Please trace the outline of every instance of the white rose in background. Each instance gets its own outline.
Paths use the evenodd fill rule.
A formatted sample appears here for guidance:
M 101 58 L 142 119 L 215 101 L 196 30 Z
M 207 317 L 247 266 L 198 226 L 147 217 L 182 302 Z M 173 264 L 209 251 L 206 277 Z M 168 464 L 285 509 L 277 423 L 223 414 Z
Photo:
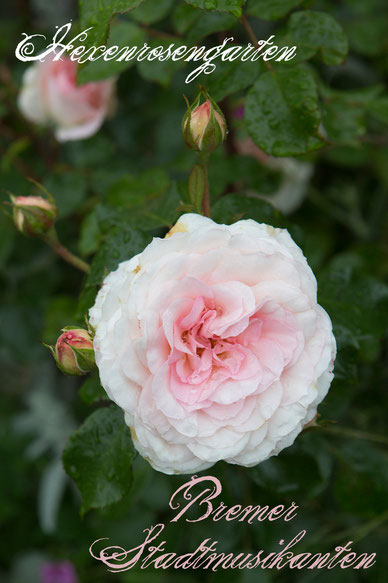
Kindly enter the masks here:
M 230 226 L 219 225 L 201 215 L 187 214 L 182 216 L 165 239 L 155 238 L 142 253 L 123 263 L 106 278 L 90 313 L 90 320 L 95 329 L 94 348 L 101 381 L 109 397 L 124 410 L 126 423 L 130 426 L 135 446 L 154 468 L 165 473 L 191 473 L 207 469 L 219 460 L 252 467 L 291 445 L 304 426 L 315 417 L 317 406 L 329 390 L 336 350 L 330 318 L 317 303 L 316 280 L 304 256 L 287 231 L 249 220 L 242 220 Z
M 268 201 L 276 208 L 286 215 L 290 214 L 299 208 L 307 195 L 311 179 L 314 171 L 314 167 L 312 163 L 298 160 L 291 158 L 279 158 L 268 155 L 263 151 L 249 138 L 236 141 L 237 152 L 240 154 L 254 157 L 260 164 L 265 166 L 282 174 L 282 178 L 279 186 L 277 190 L 268 195 L 255 190 L 250 190 L 246 192 L 253 198 L 260 198 Z
M 55 61 L 47 56 L 44 61 L 35 63 L 26 70 L 18 100 L 19 107 L 23 115 L 31 122 L 44 125 L 52 125 L 55 131 L 55 135 L 58 141 L 78 140 L 90 137 L 98 131 L 107 115 L 111 113 L 114 104 L 115 86 L 115 79 L 76 85 L 76 78 L 77 64 L 66 57 L 61 57 L 61 60 Z

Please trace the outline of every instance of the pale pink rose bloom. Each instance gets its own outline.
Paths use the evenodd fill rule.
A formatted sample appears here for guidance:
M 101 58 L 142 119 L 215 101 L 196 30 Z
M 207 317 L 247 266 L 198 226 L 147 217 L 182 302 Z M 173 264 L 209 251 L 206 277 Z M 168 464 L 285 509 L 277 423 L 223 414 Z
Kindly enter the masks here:
M 126 422 L 131 429 L 135 448 L 158 470 L 168 474 L 199 472 L 221 460 L 246 466 L 256 465 L 291 445 L 304 426 L 314 418 L 318 405 L 327 393 L 332 379 L 336 345 L 329 316 L 317 303 L 316 280 L 301 250 L 286 231 L 250 220 L 242 220 L 230 226 L 216 224 L 210 219 L 193 214 L 182 216 L 165 239 L 155 238 L 142 253 L 123 263 L 106 278 L 90 313 L 91 323 L 95 328 L 94 348 L 101 381 L 109 397 L 124 410 Z
M 111 112 L 114 102 L 115 79 L 89 83 L 81 85 L 76 84 L 77 63 L 72 61 L 68 58 L 62 56 L 61 60 L 55 61 L 48 56 L 43 62 L 36 62 L 25 71 L 21 90 L 18 99 L 18 104 L 21 111 L 28 120 L 34 123 L 53 126 L 58 141 L 78 140 L 90 137 L 98 131 L 107 115 Z

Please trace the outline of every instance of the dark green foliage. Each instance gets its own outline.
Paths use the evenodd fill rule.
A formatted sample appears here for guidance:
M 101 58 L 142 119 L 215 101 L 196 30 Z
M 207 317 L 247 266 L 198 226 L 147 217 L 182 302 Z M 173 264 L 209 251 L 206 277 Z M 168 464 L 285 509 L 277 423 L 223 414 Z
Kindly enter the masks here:
M 110 24 L 113 16 L 120 13 L 124 13 L 132 10 L 142 4 L 143 0 L 80 0 L 79 5 L 80 29 L 84 30 L 91 27 L 93 29 L 89 32 L 87 42 L 89 47 L 102 45 L 108 39 Z
M 248 0 L 247 10 L 249 15 L 258 17 L 267 20 L 276 20 L 285 16 L 293 9 L 302 4 L 303 0 Z
M 0 357 L 1 375 L 0 445 L 3 473 L 0 489 L 0 583 L 39 582 L 41 562 L 65 559 L 75 563 L 80 581 L 104 583 L 114 577 L 121 583 L 192 583 L 196 581 L 250 583 L 385 583 L 387 570 L 387 466 L 388 235 L 388 183 L 387 2 L 383 0 L 193 0 L 174 2 L 170 0 L 80 0 L 79 14 L 70 10 L 71 3 L 6 2 L 0 19 L 0 180 L 2 188 L 17 195 L 38 194 L 26 177 L 33 176 L 53 193 L 59 206 L 58 234 L 62 242 L 92 266 L 87 276 L 62 261 L 40 241 L 21 237 L 6 214 L 0 214 Z M 224 504 L 298 504 L 298 517 L 289 523 L 185 522 L 169 524 L 174 512 L 167 506 L 172 492 L 190 476 L 164 476 L 135 454 L 122 411 L 109 401 L 96 372 L 82 379 L 63 377 L 40 342 L 54 343 L 62 327 L 73 324 L 81 327 L 106 274 L 144 249 L 154 237 L 163 237 L 183 212 L 194 212 L 186 180 L 197 158 L 183 146 L 180 123 L 186 110 L 183 94 L 191 101 L 198 92 L 198 84 L 205 85 L 226 116 L 229 133 L 224 145 L 212 154 L 209 169 L 212 219 L 227 224 L 246 218 L 288 229 L 305 254 L 318 280 L 318 300 L 331 316 L 338 347 L 333 386 L 319 409 L 318 425 L 303 432 L 292 446 L 256 467 L 247 469 L 221 463 L 206 471 L 222 480 Z M 296 58 L 289 61 L 215 61 L 216 70 L 187 84 L 184 78 L 201 63 L 97 60 L 78 69 L 79 83 L 118 77 L 116 111 L 95 136 L 79 142 L 55 143 L 52 131 L 25 124 L 15 105 L 25 65 L 15 60 L 14 51 L 22 31 L 52 36 L 55 25 L 73 20 L 73 32 L 92 26 L 86 45 L 133 46 L 205 45 L 210 49 L 232 35 L 239 46 L 253 41 L 240 18 L 245 16 L 258 40 L 274 35 L 274 45 L 297 45 Z M 127 549 L 141 543 L 144 529 L 159 522 L 166 523 L 167 550 L 184 554 L 208 537 L 219 541 L 221 551 L 238 553 L 277 548 L 278 541 L 307 529 L 303 551 L 325 552 L 352 539 L 357 552 L 377 552 L 377 564 L 369 570 L 297 571 L 132 571 L 113 575 L 91 560 L 87 550 L 93 541 L 104 536 Z M 279 200 L 288 202 L 297 194 L 298 201 L 283 217 Z M 48 513 L 54 530 L 46 531 Z M 62 451 L 67 477 L 61 465 Z
M 311 72 L 301 66 L 295 67 L 291 66 L 282 70 L 262 74 L 248 93 L 246 104 L 246 117 L 248 130 L 255 142 L 267 153 L 278 156 L 290 156 L 305 153 L 322 147 L 324 143 L 319 134 L 318 128 L 321 118 L 318 106 L 318 97 L 316 84 Z
M 82 513 L 90 509 L 103 507 L 119 501 L 130 492 L 132 477 L 132 470 L 131 463 L 133 452 L 130 436 L 129 428 L 125 425 L 122 411 L 114 406 L 100 409 L 90 415 L 84 423 L 70 438 L 63 453 L 63 461 L 66 471 L 79 487 L 82 495 Z
M 79 390 L 79 394 L 82 400 L 87 404 L 91 404 L 99 401 L 103 399 L 107 399 L 106 393 L 102 387 L 97 373 L 91 375 L 86 379 L 82 385 Z
M 242 7 L 245 1 L 246 0 L 184 0 L 189 4 L 195 7 L 201 8 L 202 10 L 229 12 L 238 18 L 240 18 L 242 14 Z
M 288 32 L 291 38 L 295 43 L 299 50 L 302 50 L 305 58 L 309 58 L 318 52 L 326 65 L 338 65 L 345 59 L 348 49 L 348 45 L 347 38 L 343 30 L 336 20 L 327 13 L 314 11 L 300 11 L 291 15 L 288 25 Z

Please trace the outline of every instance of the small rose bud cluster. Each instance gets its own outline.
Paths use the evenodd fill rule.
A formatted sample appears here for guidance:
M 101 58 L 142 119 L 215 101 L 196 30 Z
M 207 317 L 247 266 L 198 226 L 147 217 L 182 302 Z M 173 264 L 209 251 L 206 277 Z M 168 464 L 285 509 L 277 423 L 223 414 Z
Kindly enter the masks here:
M 95 363 L 92 334 L 90 331 L 80 328 L 70 326 L 62 329 L 62 333 L 54 346 L 44 345 L 49 348 L 56 362 L 59 369 L 66 374 L 74 376 L 79 376 L 84 375 L 94 369 Z
M 15 225 L 20 232 L 31 237 L 41 237 L 47 233 L 53 226 L 58 216 L 57 208 L 54 201 L 38 196 L 18 196 L 16 197 L 11 195 L 11 204 L 13 208 L 13 217 Z
M 224 140 L 226 136 L 226 122 L 221 110 L 215 102 L 205 93 L 206 100 L 201 104 L 203 96 L 203 92 L 201 92 L 191 107 L 188 103 L 188 109 L 182 121 L 182 128 L 183 138 L 188 148 L 201 152 L 209 153 L 215 150 Z

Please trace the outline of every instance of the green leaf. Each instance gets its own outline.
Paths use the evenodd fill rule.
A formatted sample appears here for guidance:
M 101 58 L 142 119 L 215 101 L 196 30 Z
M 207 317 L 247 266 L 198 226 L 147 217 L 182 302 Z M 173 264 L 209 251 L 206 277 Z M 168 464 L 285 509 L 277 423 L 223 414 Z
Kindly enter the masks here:
M 112 205 L 133 207 L 140 205 L 146 205 L 149 200 L 155 198 L 162 196 L 166 191 L 170 183 L 168 174 L 163 170 L 159 168 L 152 168 L 136 176 L 128 175 L 123 176 L 110 188 L 107 201 Z
M 323 124 L 327 134 L 328 139 L 338 145 L 349 145 L 347 146 L 357 145 L 359 137 L 365 133 L 366 128 L 365 124 L 364 107 L 359 105 L 350 106 L 348 102 L 340 97 L 335 97 L 325 103 L 322 108 L 323 118 Z
M 263 67 L 260 61 L 253 62 L 248 61 L 242 62 L 238 61 L 228 62 L 219 60 L 215 62 L 216 66 L 216 70 L 209 75 L 202 74 L 196 80 L 201 85 L 205 86 L 215 101 L 221 101 L 226 97 L 244 89 L 253 84 Z
M 134 228 L 125 217 L 125 213 L 121 211 L 105 209 L 101 208 L 102 213 L 106 212 L 105 221 L 101 219 L 100 226 L 104 242 L 94 257 L 91 263 L 91 267 L 81 294 L 78 306 L 79 317 L 87 313 L 88 309 L 93 305 L 98 290 L 105 276 L 112 271 L 116 269 L 119 263 L 132 257 L 144 249 L 151 239 L 150 235 L 145 233 L 138 228 Z
M 242 7 L 245 1 L 246 0 L 184 0 L 190 5 L 203 10 L 227 12 L 239 19 L 242 15 Z
M 138 70 L 142 77 L 147 81 L 157 82 L 164 87 L 167 87 L 170 83 L 173 77 L 178 70 L 185 66 L 185 62 L 181 60 L 179 61 L 174 61 L 170 59 L 159 61 L 158 59 L 150 60 L 144 59 L 137 63 Z M 180 44 L 179 39 L 172 36 L 169 38 L 155 39 L 148 43 L 152 49 L 158 49 L 158 53 L 162 53 L 171 45 L 179 46 Z
M 372 86 L 361 90 L 343 91 L 330 89 L 322 85 L 321 92 L 323 97 L 322 110 L 322 121 L 329 140 L 339 145 L 354 146 L 358 145 L 360 136 L 364 134 L 366 130 L 365 114 L 368 107 L 372 106 L 381 90 L 381 86 Z
M 146 198 L 138 205 L 131 208 L 119 208 L 123 221 L 134 228 L 149 232 L 163 227 L 169 230 L 176 221 L 179 215 L 179 208 L 182 202 L 179 190 L 175 182 L 172 182 L 166 190 L 161 191 L 155 196 Z
M 238 24 L 235 18 L 229 14 L 217 13 L 203 13 L 194 23 L 192 27 L 189 30 L 186 37 L 186 41 L 188 45 L 193 45 L 209 35 L 226 30 L 228 31 Z
M 111 205 L 100 205 L 95 208 L 90 219 L 91 226 L 86 226 L 83 241 L 90 245 L 89 249 L 97 247 L 102 243 L 91 263 L 91 268 L 82 291 L 78 306 L 78 317 L 81 318 L 93 304 L 99 287 L 107 274 L 116 269 L 119 263 L 130 258 L 139 253 L 150 243 L 152 237 L 150 230 L 163 228 L 167 231 L 178 218 L 181 203 L 180 194 L 174 182 L 170 184 L 168 176 L 164 171 L 158 168 L 154 168 L 135 177 L 128 175 L 124 176 L 110 188 L 108 196 Z
M 133 448 L 130 436 L 130 429 L 124 424 L 123 413 L 118 407 L 101 408 L 92 413 L 78 430 L 73 433 L 66 445 L 63 455 L 63 461 L 66 472 L 76 483 L 82 495 L 82 505 L 81 512 L 84 513 L 92 508 L 101 508 L 119 501 L 130 492 L 132 481 L 132 466 Z
M 318 495 L 327 487 L 332 467 L 332 457 L 317 430 L 307 432 L 298 438 L 293 447 L 285 450 L 278 457 L 273 457 L 254 467 L 248 471 L 253 480 L 259 487 L 265 489 L 271 496 L 274 492 L 282 496 L 289 494 L 293 496 L 297 494 L 304 499 L 310 499 Z
M 124 225 L 121 227 L 117 227 L 111 230 L 106 237 L 102 246 L 93 259 L 91 266 L 91 270 L 86 281 L 86 288 L 90 285 L 100 285 L 105 275 L 117 268 L 118 265 L 121 261 L 128 260 L 137 253 L 143 250 L 146 245 L 146 241 L 149 242 L 147 236 L 128 225 L 125 229 Z
M 297 6 L 301 4 L 304 0 L 249 0 L 247 8 L 247 13 L 252 16 L 255 16 L 264 20 L 274 20 L 282 18 L 290 11 Z
M 318 106 L 316 85 L 312 75 L 305 67 L 298 66 L 262 74 L 248 93 L 246 101 L 246 121 L 249 133 L 253 139 L 266 153 L 278 156 L 292 156 L 305 153 L 323 147 L 324 141 L 318 136 L 318 128 L 321 118 Z
M 175 0 L 158 0 L 156 3 L 155 0 L 143 0 L 142 4 L 131 12 L 131 18 L 132 18 L 142 23 L 149 24 L 147 25 L 153 24 L 165 18 L 170 11 Z
M 136 59 L 117 61 L 114 55 L 111 60 L 106 61 L 102 58 L 92 62 L 87 62 L 84 67 L 79 68 L 77 77 L 79 84 L 87 83 L 93 81 L 98 81 L 115 76 L 128 69 L 136 63 Z M 146 34 L 140 27 L 133 23 L 122 21 L 117 21 L 111 25 L 109 40 L 107 44 L 109 48 L 116 46 L 122 49 L 125 47 L 142 47 L 146 38 Z
M 172 182 L 168 188 L 161 197 L 153 200 L 142 210 L 142 217 L 139 217 L 141 227 L 148 230 L 163 227 L 170 229 L 175 222 L 176 222 L 180 215 L 179 208 L 182 204 L 182 199 L 181 194 L 175 182 Z
M 31 144 L 30 138 L 25 137 L 21 137 L 11 142 L 11 143 L 5 152 L 2 156 L 0 168 L 1 172 L 5 173 L 9 171 L 11 167 L 15 160 L 29 148 Z
M 94 209 L 85 217 L 82 223 L 81 228 L 80 239 L 78 245 L 79 250 L 82 255 L 88 255 L 96 252 L 98 249 L 101 242 L 101 238 L 102 236 L 99 224 L 98 217 Z
M 48 191 L 51 192 L 58 206 L 59 218 L 63 218 L 67 217 L 76 211 L 84 201 L 87 195 L 87 183 L 85 177 L 79 173 L 66 171 L 51 172 L 43 182 Z
M 350 347 L 345 347 L 338 352 L 336 357 L 335 364 L 335 380 L 343 383 L 345 382 L 355 386 L 358 381 L 358 376 L 357 357 L 356 359 L 357 352 Z
M 97 134 L 87 139 L 70 141 L 63 144 L 62 148 L 66 156 L 66 161 L 71 166 L 83 172 L 87 169 L 96 168 L 99 170 L 105 168 L 117 159 L 117 144 L 100 133 Z
M 76 306 L 76 302 L 73 297 L 64 295 L 56 295 L 50 299 L 46 309 L 44 330 L 42 336 L 46 343 L 53 344 L 55 343 L 63 327 L 71 323 L 75 323 L 75 319 L 74 315 Z
M 350 263 L 348 256 L 344 255 L 342 259 L 339 255 L 335 263 L 327 268 L 319 277 L 319 301 L 328 312 L 333 322 L 334 332 L 339 350 L 345 347 L 352 347 L 360 351 L 366 351 L 366 346 L 370 345 L 381 338 L 385 331 L 388 314 L 388 286 L 376 279 L 355 270 Z
M 174 26 L 175 31 L 180 35 L 184 35 L 193 24 L 202 15 L 201 11 L 183 2 L 178 3 L 172 15 L 172 22 Z
M 170 228 L 177 218 L 176 211 L 181 202 L 178 190 L 174 182 L 171 182 L 166 172 L 160 168 L 153 168 L 135 176 L 125 175 L 108 190 L 108 201 L 112 207 L 123 207 L 120 211 L 120 220 L 132 225 L 137 228 L 149 230 L 162 226 Z
M 379 122 L 385 124 L 383 125 L 388 125 L 388 96 L 383 96 L 376 99 L 371 102 L 368 108 L 368 113 L 375 119 Z
M 111 21 L 114 15 L 121 13 L 127 12 L 132 10 L 141 4 L 143 0 L 79 0 L 79 5 L 80 27 L 82 31 L 92 26 L 94 28 L 88 32 L 88 37 L 84 44 L 88 47 L 103 45 L 107 40 Z
M 260 223 L 265 223 L 274 226 L 281 226 L 282 222 L 282 218 L 280 214 L 272 205 L 265 201 L 257 198 L 234 194 L 230 194 L 220 198 L 212 207 L 212 217 L 216 222 L 224 224 L 231 224 L 239 220 L 246 219 L 253 219 Z
M 381 5 L 374 13 L 361 15 L 347 20 L 344 25 L 348 36 L 350 45 L 353 51 L 371 58 L 375 58 L 384 51 L 386 46 L 387 18 L 387 13 L 382 14 Z
M 96 373 L 89 376 L 82 385 L 79 391 L 79 395 L 82 400 L 87 404 L 92 404 L 101 400 L 107 399 L 107 395 L 105 391 L 102 387 L 100 383 L 99 377 L 97 373 Z
M 0 212 L 0 267 L 3 267 L 11 253 L 13 248 L 15 234 L 15 230 L 14 225 L 11 218 L 5 215 Z
M 288 32 L 291 37 L 292 41 L 297 47 L 297 51 L 302 49 L 304 54 L 304 58 L 308 59 L 319 52 L 323 61 L 329 65 L 338 65 L 345 59 L 348 51 L 348 45 L 346 36 L 342 28 L 336 20 L 330 15 L 324 12 L 310 11 L 298 11 L 291 15 L 288 25 Z
M 338 451 L 340 462 L 336 475 L 335 484 L 335 495 L 341 506 L 341 511 L 354 515 L 368 516 L 374 518 L 380 513 L 386 512 L 386 494 L 388 486 L 388 458 L 386 452 L 367 442 L 358 440 L 356 447 L 353 440 L 348 440 Z

